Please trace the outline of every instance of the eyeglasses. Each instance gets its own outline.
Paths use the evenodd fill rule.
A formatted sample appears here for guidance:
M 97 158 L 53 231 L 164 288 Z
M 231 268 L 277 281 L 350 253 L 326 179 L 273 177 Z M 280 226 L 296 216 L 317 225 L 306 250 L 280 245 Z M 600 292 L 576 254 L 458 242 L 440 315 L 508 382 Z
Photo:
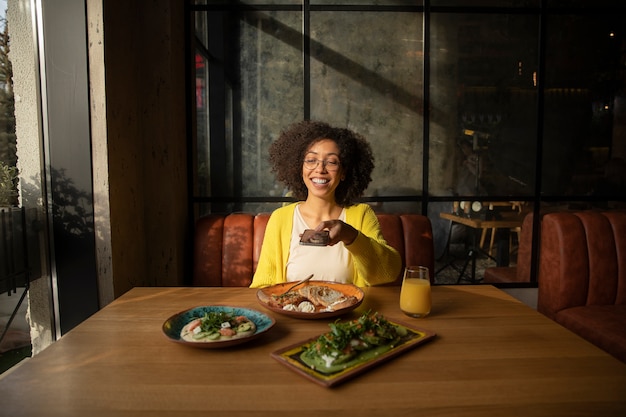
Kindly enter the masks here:
M 329 160 L 307 159 L 303 161 L 304 167 L 309 170 L 313 170 L 317 168 L 321 162 L 324 167 L 325 167 L 327 171 L 331 172 L 339 170 L 340 161 Z

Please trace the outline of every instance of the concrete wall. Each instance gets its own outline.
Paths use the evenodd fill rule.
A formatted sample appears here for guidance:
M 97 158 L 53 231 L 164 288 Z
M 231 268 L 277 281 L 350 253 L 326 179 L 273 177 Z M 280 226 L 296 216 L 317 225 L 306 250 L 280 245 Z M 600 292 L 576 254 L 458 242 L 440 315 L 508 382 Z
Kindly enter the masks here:
M 109 2 L 91 0 L 87 2 L 88 18 L 94 183 L 97 245 L 101 294 L 101 303 L 105 304 L 135 286 L 164 286 L 182 284 L 185 273 L 185 244 L 187 225 L 187 183 L 184 84 L 184 14 L 179 2 L 173 0 Z
M 180 1 L 170 0 L 109 2 L 87 0 L 87 17 L 90 104 L 94 205 L 99 297 L 101 307 L 135 286 L 165 286 L 183 284 L 186 272 L 187 184 L 184 75 L 184 13 Z M 41 102 L 39 94 L 38 53 L 31 0 L 9 0 L 7 16 L 10 23 L 11 55 L 14 71 L 19 168 L 21 172 L 21 203 L 27 207 L 36 207 L 44 218 L 42 186 L 42 144 Z M 35 354 L 54 340 L 51 272 L 47 268 L 46 232 L 44 227 L 41 231 L 42 273 L 34 278 L 29 295 L 31 334 Z

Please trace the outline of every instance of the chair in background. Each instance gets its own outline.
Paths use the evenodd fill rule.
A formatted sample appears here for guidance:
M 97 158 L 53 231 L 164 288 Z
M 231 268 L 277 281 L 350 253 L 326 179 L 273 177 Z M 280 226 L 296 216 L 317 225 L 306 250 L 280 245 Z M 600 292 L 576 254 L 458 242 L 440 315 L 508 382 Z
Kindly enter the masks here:
M 502 207 L 508 210 L 522 214 L 524 202 L 514 201 L 509 202 L 487 202 L 483 203 L 483 206 L 488 206 L 492 210 L 496 207 Z M 487 252 L 490 257 L 494 257 L 493 251 L 497 229 L 492 227 L 491 229 L 483 229 L 481 235 L 479 247 L 483 249 L 488 232 L 490 235 L 490 243 Z M 517 227 L 509 230 L 517 235 L 517 240 L 519 243 L 520 239 L 521 227 Z M 509 247 L 512 252 L 513 246 L 512 235 L 509 235 Z
M 483 283 L 487 283 L 491 284 L 496 283 L 531 282 L 532 237 L 533 231 L 533 212 L 526 214 L 519 232 L 517 254 L 516 266 L 501 266 L 489 267 L 485 269 Z
M 455 264 L 459 259 L 451 253 L 450 246 L 459 243 L 463 244 L 463 252 L 465 253 L 465 249 L 467 237 L 467 227 L 440 217 L 441 212 L 449 213 L 453 212 L 454 203 L 450 201 L 448 202 L 430 202 L 428 205 L 427 215 L 432 225 L 434 246 L 434 257 L 436 261 L 444 261 L 442 266 L 438 267 L 434 272 L 432 276 L 436 276 L 443 271 L 449 268 L 454 269 L 457 273 L 461 273 L 461 269 Z M 445 263 L 446 256 L 450 257 Z

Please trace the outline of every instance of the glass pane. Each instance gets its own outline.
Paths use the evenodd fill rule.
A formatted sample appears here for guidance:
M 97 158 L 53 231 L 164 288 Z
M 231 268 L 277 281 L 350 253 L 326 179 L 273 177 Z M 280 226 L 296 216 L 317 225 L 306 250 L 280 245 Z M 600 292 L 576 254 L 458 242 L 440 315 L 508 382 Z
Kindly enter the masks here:
M 270 213 L 281 206 L 283 204 L 281 203 L 247 202 L 249 203 L 244 203 L 240 206 L 235 207 L 234 203 L 225 204 L 221 203 L 223 209 L 218 212 L 223 213 L 238 212 L 251 213 Z M 204 203 L 200 203 L 196 205 L 197 209 L 197 218 L 213 213 L 217 212 L 212 204 Z
M 539 7 L 540 0 L 473 0 L 471 3 L 471 7 L 507 7 L 514 8 L 535 7 Z M 465 7 L 469 4 L 467 0 L 431 0 L 431 6 L 448 6 Z
M 201 196 L 211 195 L 210 182 L 210 145 L 209 122 L 208 89 L 209 84 L 208 75 L 208 61 L 198 53 L 195 54 L 195 92 L 196 114 L 196 127 L 197 147 L 194 155 L 196 159 L 196 175 L 197 181 L 195 193 Z
M 312 5 L 339 5 L 362 6 L 370 6 L 368 5 L 377 6 L 422 6 L 424 2 L 417 0 L 311 0 L 310 3 Z
M 310 5 L 344 5 L 357 6 L 364 5 L 387 6 L 421 6 L 424 2 L 416 0 L 311 0 Z M 244 5 L 301 5 L 303 0 L 241 0 L 237 3 Z M 232 0 L 196 0 L 194 5 L 228 5 L 232 4 Z
M 373 148 L 376 164 L 367 195 L 420 195 L 422 186 L 422 96 L 423 60 L 422 14 L 401 12 L 311 12 L 311 118 L 322 120 L 334 125 L 346 126 L 357 131 L 367 138 Z M 365 28 L 377 36 L 355 36 Z M 412 204 L 410 210 L 418 210 L 418 206 Z
M 547 0 L 546 3 L 549 8 L 574 7 L 592 7 L 615 6 L 624 6 L 624 0 Z
M 302 0 L 240 0 L 236 3 L 243 5 L 298 5 L 302 3 Z M 194 5 L 207 5 L 211 6 L 216 5 L 224 5 L 231 6 L 234 2 L 231 0 L 195 0 Z
M 623 139 L 626 131 L 626 96 L 623 89 L 626 78 L 624 71 L 624 46 L 626 39 L 623 29 L 626 25 L 626 14 L 607 15 L 549 16 L 546 59 L 544 147 L 543 152 L 544 157 L 542 185 L 544 195 L 626 195 L 626 143 Z
M 303 118 L 303 77 L 301 19 L 301 14 L 297 12 L 260 12 L 245 14 L 240 23 L 239 56 L 239 102 L 234 103 L 240 113 L 242 176 L 241 188 L 243 196 L 280 196 L 284 194 L 283 186 L 276 181 L 270 167 L 267 153 L 269 146 L 285 127 Z
M 536 136 L 536 86 L 538 17 L 529 15 L 483 14 L 436 14 L 432 15 L 431 36 L 431 99 L 429 167 L 429 190 L 432 195 L 444 196 L 449 195 L 515 196 L 532 195 L 534 183 Z
M 282 203 L 268 203 L 250 202 L 248 203 L 244 203 L 242 209 L 243 212 L 252 213 L 270 213 L 284 204 Z
M 195 36 L 204 46 L 206 49 L 207 45 L 208 32 L 207 25 L 207 16 L 205 12 L 194 13 Z
M 449 284 L 478 281 L 484 278 L 484 283 L 493 284 L 520 282 L 531 283 L 531 268 L 533 225 L 532 205 L 519 201 L 499 202 L 481 201 L 482 205 L 486 211 L 476 213 L 473 209 L 475 204 L 467 201 L 460 204 L 452 203 L 430 203 L 429 210 L 433 206 L 433 215 L 429 215 L 432 221 L 435 239 L 435 257 L 436 261 L 435 282 L 439 284 Z M 484 228 L 483 220 L 493 220 Z M 444 237 L 437 241 L 438 233 Z M 476 256 L 473 264 L 471 256 Z M 449 216 L 441 220 L 442 215 Z

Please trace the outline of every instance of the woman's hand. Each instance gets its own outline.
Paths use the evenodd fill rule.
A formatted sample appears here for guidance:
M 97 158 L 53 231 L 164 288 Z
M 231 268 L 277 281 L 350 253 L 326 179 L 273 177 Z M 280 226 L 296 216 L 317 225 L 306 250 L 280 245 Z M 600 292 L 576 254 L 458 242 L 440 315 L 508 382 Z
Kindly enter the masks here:
M 357 237 L 359 232 L 352 226 L 340 220 L 328 220 L 320 223 L 315 229 L 316 231 L 327 230 L 329 231 L 329 246 L 332 246 L 342 241 L 345 245 L 350 245 Z

